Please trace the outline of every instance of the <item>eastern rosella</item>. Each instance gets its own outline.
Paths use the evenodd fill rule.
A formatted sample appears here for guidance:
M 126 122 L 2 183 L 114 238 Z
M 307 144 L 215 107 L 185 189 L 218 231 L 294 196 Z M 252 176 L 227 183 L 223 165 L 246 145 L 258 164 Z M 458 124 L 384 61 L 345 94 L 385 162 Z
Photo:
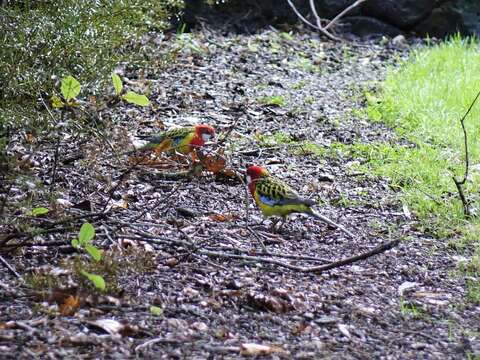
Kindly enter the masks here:
M 249 166 L 247 170 L 247 182 L 250 193 L 261 210 L 264 216 L 268 217 L 273 216 L 278 216 L 283 217 L 283 222 L 290 213 L 304 213 L 319 219 L 343 231 L 353 238 L 353 234 L 342 226 L 316 212 L 312 207 L 315 203 L 314 201 L 300 197 L 300 195 L 287 184 L 281 180 L 273 176 L 264 168 L 257 166 Z
M 194 126 L 170 129 L 163 133 L 158 135 L 148 137 L 145 139 L 149 142 L 135 151 L 152 150 L 158 153 L 165 152 L 173 152 L 175 151 L 184 154 L 188 154 L 192 152 L 196 149 L 203 146 L 207 142 L 215 137 L 215 130 L 212 126 L 204 124 L 198 124 Z

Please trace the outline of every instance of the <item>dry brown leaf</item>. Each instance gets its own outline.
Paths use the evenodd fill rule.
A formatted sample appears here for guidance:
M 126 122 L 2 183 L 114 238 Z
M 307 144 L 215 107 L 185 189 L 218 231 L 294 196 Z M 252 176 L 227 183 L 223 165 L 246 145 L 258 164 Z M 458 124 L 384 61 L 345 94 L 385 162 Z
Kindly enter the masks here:
M 236 176 L 236 172 L 232 169 L 224 169 L 224 170 L 220 172 L 222 176 L 228 177 L 231 178 L 235 178 Z
M 219 339 L 225 340 L 234 338 L 234 335 L 226 328 L 222 327 L 216 331 L 214 336 Z
M 111 204 L 111 208 L 118 208 L 127 209 L 128 207 L 128 203 L 123 199 L 121 199 L 117 201 L 113 201 Z
M 250 305 L 256 307 L 262 310 L 266 310 L 271 311 L 278 314 L 281 313 L 285 313 L 294 309 L 293 304 L 289 300 L 281 298 L 277 296 L 268 296 L 260 294 L 254 292 L 250 292 L 246 294 L 246 299 Z
M 201 161 L 202 165 L 206 170 L 216 174 L 225 169 L 226 165 L 226 160 L 222 155 L 216 154 L 214 155 L 208 155 L 204 157 L 202 157 Z
M 303 321 L 297 324 L 296 324 L 292 330 L 292 335 L 296 336 L 308 331 L 306 330 L 311 330 L 311 328 L 307 323 Z
M 94 321 L 90 321 L 87 323 L 103 330 L 109 334 L 112 335 L 119 334 L 122 329 L 124 325 L 117 321 L 112 319 L 101 319 Z
M 169 257 L 171 258 L 168 258 L 165 262 L 167 266 L 172 267 L 176 266 L 179 262 L 179 260 L 178 259 L 174 257 Z
M 90 325 L 101 329 L 111 335 L 115 335 L 119 334 L 122 336 L 130 336 L 137 332 L 138 329 L 127 324 L 123 324 L 116 320 L 112 319 L 101 319 L 94 321 L 87 321 L 86 323 Z
M 69 295 L 59 306 L 60 313 L 64 316 L 70 316 L 74 315 L 80 306 L 80 300 L 78 296 Z
M 47 299 L 49 303 L 55 303 L 59 306 L 65 303 L 68 298 L 72 296 L 77 298 L 77 292 L 78 288 L 76 287 L 71 287 L 69 288 L 55 288 L 48 294 L 48 298 Z
M 283 352 L 283 349 L 279 347 L 252 343 L 243 343 L 245 344 L 241 344 L 240 350 L 240 354 L 244 356 L 262 356 L 271 354 L 276 353 Z
M 36 142 L 36 140 L 35 136 L 31 133 L 27 133 L 25 136 L 26 140 L 27 143 L 32 144 Z
M 238 218 L 238 216 L 234 214 L 213 214 L 209 215 L 209 217 L 211 220 L 221 222 L 228 222 L 234 220 Z
M 249 234 L 248 230 L 241 228 L 238 232 L 239 235 L 245 237 L 247 237 L 250 233 Z
M 165 130 L 166 127 L 163 121 L 159 120 L 158 119 L 155 123 L 154 121 L 154 126 L 160 129 L 161 130 Z

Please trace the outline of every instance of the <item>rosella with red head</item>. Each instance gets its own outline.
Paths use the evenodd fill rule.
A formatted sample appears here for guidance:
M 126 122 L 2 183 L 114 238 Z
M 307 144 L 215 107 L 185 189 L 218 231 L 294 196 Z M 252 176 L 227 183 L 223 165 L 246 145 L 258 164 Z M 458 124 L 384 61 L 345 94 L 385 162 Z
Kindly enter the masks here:
M 153 136 L 147 138 L 148 143 L 140 148 L 139 150 L 153 150 L 158 153 L 163 152 L 178 152 L 184 154 L 188 154 L 203 146 L 209 141 L 215 139 L 215 130 L 212 126 L 204 124 L 199 124 L 189 127 L 173 128 L 161 134 Z
M 288 215 L 292 213 L 304 213 L 319 219 L 343 231 L 353 238 L 355 236 L 341 225 L 335 223 L 329 219 L 318 213 L 311 207 L 316 203 L 309 199 L 303 198 L 287 184 L 281 180 L 271 175 L 266 169 L 259 166 L 252 165 L 248 167 L 246 172 L 248 189 L 262 213 L 265 217 L 278 216 L 285 220 Z

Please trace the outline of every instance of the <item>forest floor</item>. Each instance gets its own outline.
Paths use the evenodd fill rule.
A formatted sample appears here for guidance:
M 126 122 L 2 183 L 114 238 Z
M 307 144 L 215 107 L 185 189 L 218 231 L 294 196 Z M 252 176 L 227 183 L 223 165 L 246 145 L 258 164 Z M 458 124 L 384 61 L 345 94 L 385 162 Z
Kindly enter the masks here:
M 332 358 L 453 359 L 480 356 L 480 308 L 466 300 L 465 278 L 458 273 L 459 256 L 444 242 L 425 235 L 386 179 L 378 178 L 360 166 L 369 161 L 352 150 L 362 144 L 403 141 L 391 129 L 363 118 L 360 110 L 365 107 L 364 91 L 374 89 L 386 74 L 386 69 L 408 53 L 408 49 L 377 42 L 336 43 L 322 40 L 312 33 L 286 34 L 270 30 L 254 35 L 226 35 L 207 30 L 170 39 L 153 39 L 161 46 L 178 49 L 175 59 L 163 69 L 150 69 L 137 78 L 125 71 L 130 87 L 149 93 L 151 107 L 116 106 L 105 117 L 102 130 L 109 138 L 67 131 L 61 143 L 55 181 L 51 181 L 53 143 L 44 145 L 29 158 L 32 173 L 43 182 L 26 189 L 16 185 L 10 189 L 10 199 L 16 203 L 34 198 L 36 207 L 56 199 L 56 208 L 44 216 L 34 217 L 18 212 L 10 215 L 41 231 L 35 236 L 20 235 L 8 244 L 22 244 L 16 251 L 2 254 L 23 280 L 2 266 L 0 294 L 0 351 L 3 358 L 231 358 L 264 354 L 265 358 L 304 359 Z M 280 233 L 273 233 L 251 201 L 247 214 L 245 187 L 238 178 L 204 172 L 198 176 L 168 179 L 151 166 L 130 166 L 125 156 L 112 156 L 133 148 L 132 138 L 176 125 L 186 125 L 202 121 L 214 125 L 220 137 L 229 133 L 222 146 L 230 170 L 243 171 L 248 163 L 261 165 L 319 203 L 319 211 L 357 234 L 354 240 L 314 219 L 302 215 L 292 216 Z M 96 227 L 95 245 L 104 250 L 104 260 L 93 265 L 69 244 L 85 220 Z M 392 249 L 355 263 L 325 271 L 300 271 L 294 268 L 318 266 L 363 253 L 392 240 L 400 240 Z M 97 293 L 75 275 L 80 267 L 105 276 L 108 293 Z M 164 171 L 173 172 L 180 166 L 163 160 Z

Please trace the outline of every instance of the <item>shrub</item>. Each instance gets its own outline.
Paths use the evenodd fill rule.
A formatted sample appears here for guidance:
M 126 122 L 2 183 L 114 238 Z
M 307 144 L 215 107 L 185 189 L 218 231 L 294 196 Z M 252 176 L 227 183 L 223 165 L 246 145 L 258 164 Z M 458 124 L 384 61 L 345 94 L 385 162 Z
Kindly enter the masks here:
M 133 39 L 151 30 L 161 30 L 165 28 L 171 11 L 178 10 L 181 4 L 180 0 L 106 0 L 102 1 L 76 0 L 44 1 L 31 2 L 6 1 L 6 5 L 0 6 L 0 82 L 4 85 L 0 89 L 0 100 L 15 97 L 17 102 L 19 97 L 30 99 L 40 92 L 50 93 L 55 86 L 56 80 L 67 75 L 73 75 L 89 88 L 94 89 L 99 86 L 99 80 L 108 76 L 119 62 L 135 60 L 136 53 Z

